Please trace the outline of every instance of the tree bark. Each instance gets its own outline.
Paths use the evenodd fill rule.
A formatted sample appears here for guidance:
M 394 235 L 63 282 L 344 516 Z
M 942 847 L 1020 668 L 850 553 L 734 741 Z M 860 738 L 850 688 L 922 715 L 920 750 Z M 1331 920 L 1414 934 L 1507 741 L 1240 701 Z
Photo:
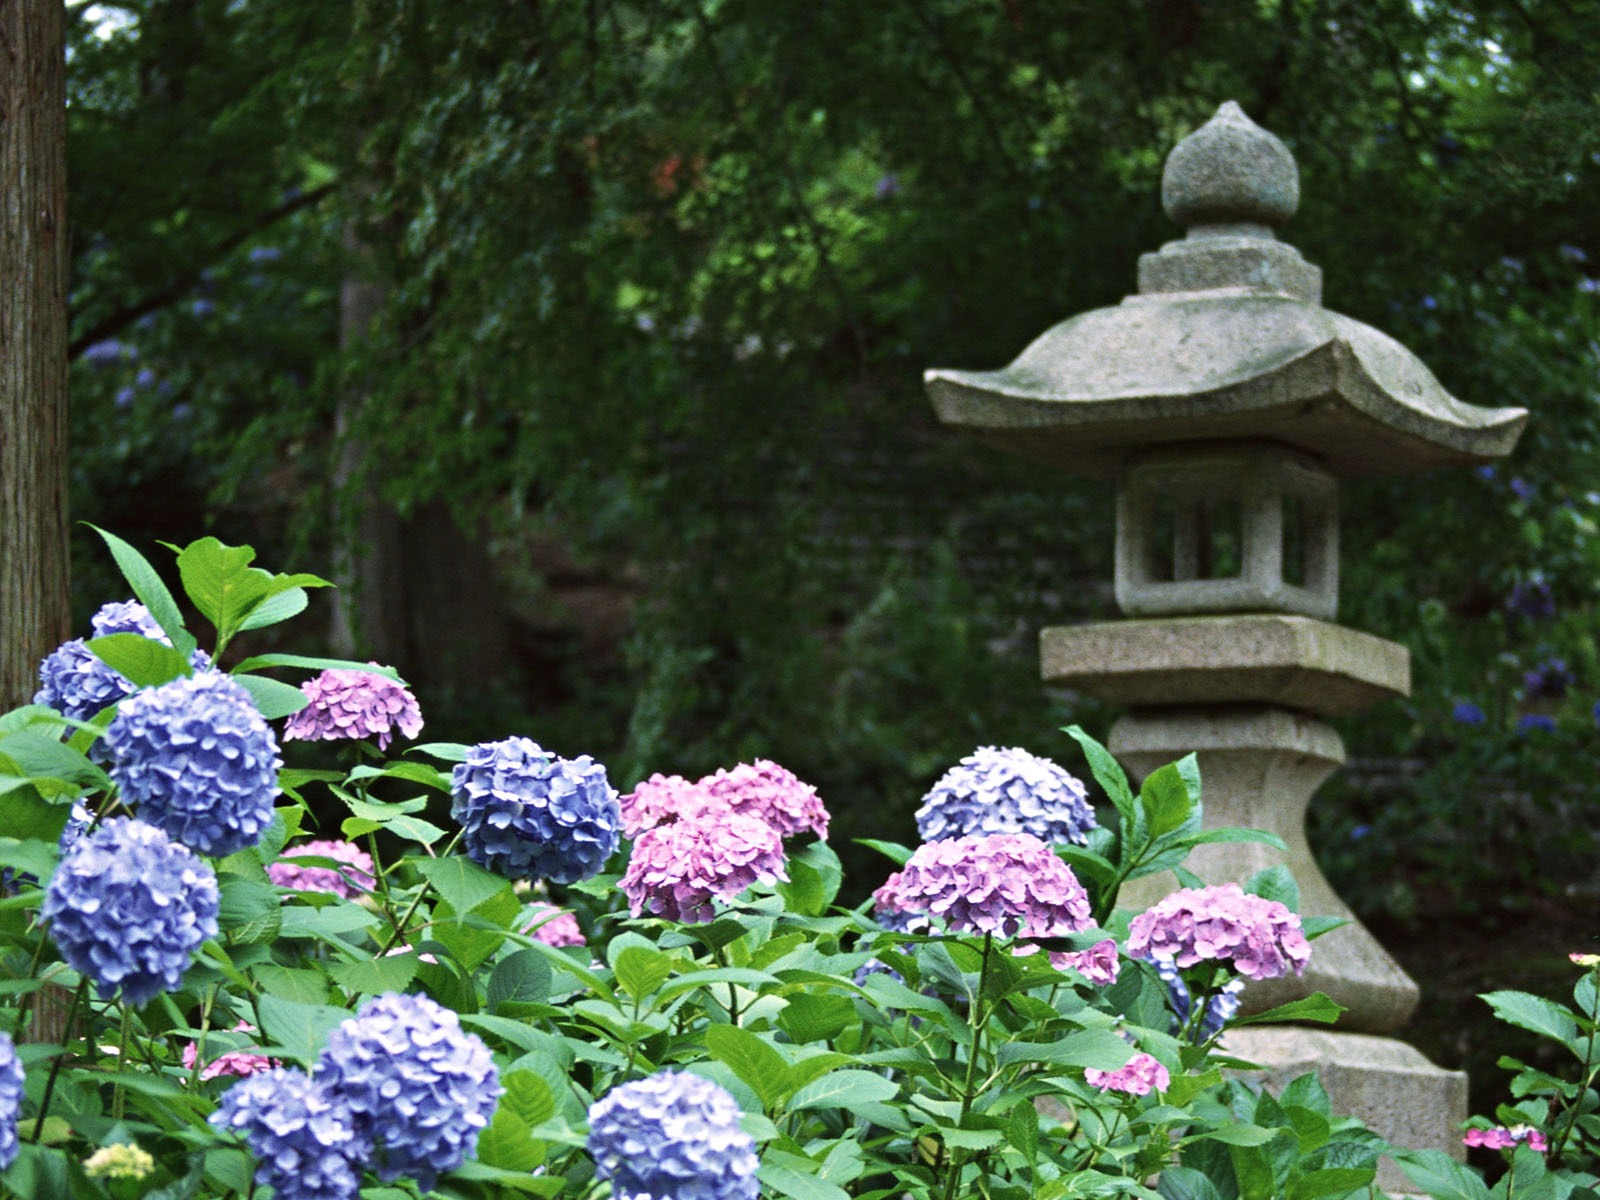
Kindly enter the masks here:
M 29 701 L 37 687 L 37 663 L 69 633 L 67 506 L 67 321 L 65 296 L 68 266 L 66 213 L 64 11 L 62 0 L 0 0 L 0 711 Z

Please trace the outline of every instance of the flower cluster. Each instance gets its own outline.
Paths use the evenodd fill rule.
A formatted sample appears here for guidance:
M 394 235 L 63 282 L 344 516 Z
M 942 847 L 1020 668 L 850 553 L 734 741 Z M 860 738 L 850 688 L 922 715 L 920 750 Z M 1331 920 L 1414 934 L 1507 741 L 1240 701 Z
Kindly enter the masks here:
M 135 600 L 105 603 L 90 620 L 94 637 L 103 637 L 123 633 L 133 633 L 169 645 L 171 641 L 144 604 Z
M 1574 674 L 1564 659 L 1553 657 L 1541 661 L 1523 675 L 1523 691 L 1528 698 L 1548 697 L 1557 698 L 1564 697 L 1576 681 Z
M 1126 950 L 1131 957 L 1170 960 L 1182 969 L 1203 961 L 1216 961 L 1247 977 L 1258 980 L 1279 977 L 1292 970 L 1299 975 L 1311 953 L 1298 916 L 1281 903 L 1246 893 L 1235 883 L 1175 891 L 1132 920 Z
M 1028 834 L 1044 842 L 1083 844 L 1097 822 L 1084 785 L 1057 764 L 1018 748 L 981 747 L 945 773 L 925 796 L 916 816 L 919 833 L 925 842 L 988 834 Z
M 1237 1014 L 1241 1005 L 1240 995 L 1244 988 L 1244 980 L 1235 978 L 1228 981 L 1209 996 L 1205 1003 L 1205 1011 L 1192 1035 L 1196 1043 L 1203 1043 L 1220 1033 L 1225 1024 Z M 1193 995 L 1181 972 L 1171 959 L 1157 958 L 1154 964 L 1158 975 L 1167 986 L 1169 1004 L 1174 1014 L 1173 1033 L 1179 1033 L 1187 1026 L 1193 1011 Z
M 1532 1126 L 1523 1125 L 1511 1127 L 1474 1128 L 1468 1130 L 1462 1140 L 1464 1146 L 1503 1150 L 1513 1149 L 1520 1144 L 1525 1144 L 1538 1153 L 1547 1153 L 1549 1146 L 1542 1132 Z
M 371 1154 L 370 1138 L 358 1126 L 351 1109 L 324 1084 L 295 1069 L 279 1068 L 253 1075 L 228 1090 L 210 1121 L 216 1128 L 242 1131 L 257 1162 L 256 1182 L 273 1187 L 275 1200 L 355 1200 L 359 1193 L 361 1165 Z
M 76 843 L 62 859 L 46 891 L 40 916 L 51 923 L 52 936 L 66 963 L 95 982 L 99 994 L 107 999 L 119 992 L 127 1004 L 141 1005 L 163 991 L 177 991 L 194 952 L 218 932 L 219 888 L 211 867 L 157 828 L 130 818 L 113 818 Z
M 228 1051 L 209 1061 L 199 1072 L 199 1079 L 206 1080 L 222 1076 L 246 1077 L 280 1066 L 277 1061 L 262 1055 L 241 1051 Z M 197 1045 L 192 1042 L 185 1045 L 182 1056 L 182 1064 L 186 1069 L 193 1070 L 199 1062 Z M 242 1019 L 233 1028 L 234 1032 L 256 1033 L 255 1027 Z
M 11 1037 L 0 1031 L 0 1172 L 9 1167 L 19 1152 L 17 1125 L 24 1095 L 25 1074 Z
M 530 932 L 541 943 L 554 947 L 583 946 L 587 943 L 575 916 L 548 904 L 536 902 L 528 905 L 525 920 L 521 927 L 524 932 Z
M 693 1074 L 665 1071 L 615 1088 L 590 1107 L 587 1147 L 596 1164 L 596 1177 L 612 1184 L 615 1200 L 755 1200 L 760 1195 L 753 1138 L 740 1126 L 741 1111 L 735 1099 L 718 1084 Z
M 96 656 L 81 637 L 64 643 L 39 663 L 40 687 L 33 699 L 34 703 L 48 706 L 74 720 L 89 720 L 99 712 L 136 691 L 136 686 Z M 130 600 L 104 604 L 91 619 L 94 638 L 132 632 L 170 646 L 170 640 L 142 603 Z M 196 666 L 210 661 L 196 651 Z
M 416 1178 L 424 1191 L 432 1187 L 438 1173 L 452 1170 L 474 1151 L 479 1132 L 488 1125 L 502 1091 L 490 1052 L 479 1038 L 462 1030 L 456 1013 L 423 996 L 388 993 L 369 1000 L 357 1013 L 334 1029 L 316 1066 L 315 1079 L 350 1109 L 357 1132 L 372 1139 L 375 1171 L 385 1183 L 407 1174 Z
M 376 885 L 373 860 L 368 853 L 352 843 L 336 840 L 316 840 L 286 849 L 277 861 L 266 866 L 267 874 L 274 885 L 300 891 L 330 892 L 346 899 L 354 899 L 373 890 Z M 298 865 L 290 860 L 301 857 L 319 857 L 333 860 L 345 865 L 337 868 L 308 865 Z
M 379 673 L 353 669 L 329 669 L 302 684 L 301 689 L 309 703 L 287 719 L 284 729 L 284 740 L 352 740 L 375 736 L 378 748 L 386 750 L 395 731 L 407 738 L 415 738 L 424 725 L 416 699 L 404 684 Z
M 452 774 L 452 815 L 462 826 L 464 848 L 475 862 L 510 878 L 535 876 L 566 884 L 593 877 L 618 846 L 621 817 L 617 794 L 607 780 L 605 769 L 586 755 L 573 759 L 557 758 L 526 737 L 512 737 L 501 741 L 478 744 Z
M 1170 1083 L 1169 1071 L 1156 1059 L 1147 1053 L 1138 1053 L 1126 1065 L 1114 1071 L 1107 1071 L 1086 1067 L 1085 1078 L 1088 1083 L 1102 1091 L 1115 1091 L 1142 1096 L 1154 1091 L 1165 1091 Z
M 700 780 L 699 786 L 724 803 L 731 811 L 761 819 L 787 837 L 809 830 L 820 839 L 826 839 L 830 818 L 814 787 L 799 780 L 792 772 L 770 760 L 758 759 L 751 763 L 741 763 L 730 769 L 722 769 Z
M 135 1181 L 145 1179 L 156 1170 L 154 1157 L 135 1143 L 114 1143 L 97 1149 L 84 1163 L 85 1173 L 92 1178 Z
M 629 838 L 636 838 L 646 830 L 677 820 L 691 819 L 726 810 L 726 805 L 707 790 L 702 783 L 693 782 L 682 776 L 657 773 L 640 782 L 631 793 L 621 797 L 620 806 L 623 834 Z
M 1043 841 L 1026 834 L 995 834 L 926 842 L 873 895 L 879 910 L 892 919 L 894 914 L 921 913 L 942 918 L 951 931 L 1030 937 L 1062 936 L 1091 925 L 1089 898 L 1073 873 Z
M 787 880 L 781 837 L 776 829 L 756 817 L 727 812 L 721 812 L 656 826 L 639 835 L 619 886 L 629 900 L 632 916 L 647 910 L 670 921 L 701 924 L 714 918 L 713 899 L 730 900 L 755 883 Z
M 242 684 L 220 672 L 206 671 L 138 692 L 122 704 L 104 739 L 113 759 L 111 770 L 124 802 L 136 805 L 141 818 L 204 854 L 222 857 L 255 844 L 272 819 L 281 762 L 275 737 Z
M 1050 956 L 1051 964 L 1058 969 L 1071 969 L 1076 971 L 1094 986 L 1110 986 L 1118 979 L 1120 965 L 1117 944 L 1113 939 L 1106 939 L 1096 943 L 1086 950 L 1077 952 L 1053 952 Z
M 1529 620 L 1542 620 L 1554 616 L 1556 609 L 1552 590 L 1548 582 L 1539 577 L 1524 581 L 1518 581 L 1513 587 L 1506 601 L 1507 610 Z
M 784 767 L 769 760 L 760 759 L 718 771 L 693 782 L 681 776 L 653 774 L 621 801 L 625 835 L 633 839 L 647 830 L 674 821 L 696 819 L 719 813 L 734 813 L 761 819 L 785 838 L 808 830 L 825 840 L 831 818 L 813 786 L 805 783 Z

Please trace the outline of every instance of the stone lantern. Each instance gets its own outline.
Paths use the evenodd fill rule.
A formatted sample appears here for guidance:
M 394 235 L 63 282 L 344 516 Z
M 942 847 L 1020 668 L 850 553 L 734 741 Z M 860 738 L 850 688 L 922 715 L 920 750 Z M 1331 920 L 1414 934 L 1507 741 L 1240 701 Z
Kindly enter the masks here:
M 1002 450 L 1116 485 L 1115 595 L 1127 619 L 1042 631 L 1043 676 L 1127 709 L 1111 731 L 1110 748 L 1136 776 L 1192 751 L 1199 753 L 1208 824 L 1268 829 L 1288 844 L 1287 854 L 1253 843 L 1201 847 L 1188 863 L 1208 883 L 1243 880 L 1263 867 L 1286 861 L 1300 885 L 1303 914 L 1346 918 L 1350 923 L 1316 941 L 1306 975 L 1251 985 L 1246 1005 L 1256 1011 L 1321 989 L 1348 1008 L 1336 1029 L 1245 1028 L 1230 1035 L 1229 1050 L 1266 1068 L 1269 1085 L 1315 1068 L 1338 1104 L 1400 1145 L 1461 1153 L 1458 1124 L 1465 1119 L 1466 1080 L 1385 1035 L 1403 1025 L 1417 1005 L 1418 987 L 1334 893 L 1313 860 L 1303 834 L 1304 811 L 1316 787 L 1344 761 L 1344 748 L 1329 720 L 1409 692 L 1409 655 L 1395 643 L 1335 624 L 1338 574 L 1338 479 L 1488 462 L 1511 451 L 1527 418 L 1525 410 L 1475 408 L 1452 398 L 1418 358 L 1384 333 L 1321 306 L 1321 271 L 1275 235 L 1299 205 L 1298 169 L 1288 149 L 1230 102 L 1170 153 L 1161 183 L 1164 211 L 1187 235 L 1139 259 L 1137 295 L 1056 324 L 999 371 L 929 370 L 926 387 L 940 420 Z M 1174 884 L 1170 877 L 1136 882 L 1120 903 L 1142 908 Z M 1386 1162 L 1378 1185 L 1406 1191 L 1407 1180 Z

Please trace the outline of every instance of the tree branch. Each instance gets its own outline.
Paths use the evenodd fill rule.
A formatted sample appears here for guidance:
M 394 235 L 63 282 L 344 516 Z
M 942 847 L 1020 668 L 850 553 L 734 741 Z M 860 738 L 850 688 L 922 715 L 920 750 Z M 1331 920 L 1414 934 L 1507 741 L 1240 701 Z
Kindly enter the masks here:
M 68 347 L 69 360 L 75 359 L 88 347 L 120 332 L 144 316 L 174 303 L 190 291 L 200 280 L 206 266 L 226 256 L 247 240 L 294 213 L 315 205 L 336 190 L 340 184 L 333 182 L 301 194 L 262 214 L 247 225 L 220 241 L 195 265 L 181 274 L 165 287 L 148 294 L 133 304 L 117 310 L 71 341 Z

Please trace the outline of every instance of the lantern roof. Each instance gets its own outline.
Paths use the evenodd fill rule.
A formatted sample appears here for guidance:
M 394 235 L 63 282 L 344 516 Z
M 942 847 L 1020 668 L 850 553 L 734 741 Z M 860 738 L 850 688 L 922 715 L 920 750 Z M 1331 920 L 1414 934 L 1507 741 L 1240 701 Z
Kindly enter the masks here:
M 1274 233 L 1297 209 L 1298 169 L 1285 145 L 1229 102 L 1169 154 L 1162 182 L 1163 207 L 1188 235 L 1140 258 L 1138 292 L 1112 307 L 1082 313 L 1047 330 L 1006 367 L 995 371 L 930 370 L 925 382 L 939 419 L 1008 452 L 1094 477 L 1114 477 L 1130 453 L 1175 443 L 1252 440 L 1283 443 L 1316 456 L 1337 476 L 1410 473 L 1442 466 L 1490 461 L 1511 452 L 1528 417 L 1524 409 L 1472 407 L 1450 395 L 1418 357 L 1387 334 L 1320 305 L 1321 273 Z

